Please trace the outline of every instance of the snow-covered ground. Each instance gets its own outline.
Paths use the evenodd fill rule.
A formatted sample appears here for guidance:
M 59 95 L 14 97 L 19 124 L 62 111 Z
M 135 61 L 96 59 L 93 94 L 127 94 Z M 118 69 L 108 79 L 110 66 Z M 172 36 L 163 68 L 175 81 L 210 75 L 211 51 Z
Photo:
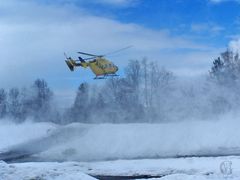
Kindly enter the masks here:
M 44 157 L 51 158 L 54 160 L 76 160 L 85 161 L 100 160 L 123 159 L 155 158 L 170 156 L 201 155 L 210 155 L 240 152 L 240 133 L 238 129 L 240 123 L 236 122 L 232 124 L 229 120 L 224 121 L 198 122 L 167 123 L 165 124 L 122 124 L 118 125 L 108 124 L 85 126 L 84 132 L 78 136 L 73 136 L 65 142 L 56 146 L 53 146 L 46 151 L 39 154 L 39 157 L 44 158 Z M 72 127 L 77 131 L 75 128 L 79 128 L 82 126 L 80 125 Z
M 100 178 L 104 176 L 115 178 L 113 177 L 132 177 L 134 180 L 134 177 L 148 176 L 161 177 L 160 180 L 222 180 L 227 179 L 236 180 L 240 180 L 240 157 L 228 156 L 230 157 L 220 157 L 214 158 L 210 157 L 206 158 L 183 158 L 161 159 L 124 160 L 122 160 L 99 162 L 65 162 L 61 163 L 53 162 L 35 162 L 6 164 L 3 161 L 0 165 L 0 179 L 6 179 L 17 180 L 21 179 L 28 180 L 32 179 L 45 180 L 61 179 L 84 180 L 90 180 L 94 178 L 85 175 L 87 174 Z M 220 163 L 227 161 L 232 162 L 231 168 L 233 173 L 227 176 L 220 172 Z
M 142 175 L 155 176 L 161 176 L 161 179 L 172 179 L 177 180 L 196 179 L 194 180 L 211 179 L 218 180 L 223 179 L 227 177 L 236 180 L 240 180 L 240 157 L 232 156 L 220 157 L 183 158 L 154 159 L 130 160 L 120 160 L 103 162 L 81 163 L 79 165 L 82 172 L 93 175 L 94 176 L 98 175 L 113 176 L 138 176 Z M 229 176 L 225 176 L 220 172 L 220 165 L 224 162 L 231 162 L 231 164 L 232 174 Z
M 20 124 L 15 124 L 10 122 L 6 120 L 2 120 L 2 122 L 0 122 L 0 151 L 16 145 L 28 142 L 35 139 L 45 137 L 47 136 L 58 127 L 57 125 L 50 123 L 39 123 L 27 122 Z
M 28 161 L 46 161 L 44 162 L 33 162 L 8 164 L 3 162 L 0 163 L 0 180 L 43 179 L 93 179 L 87 175 L 100 176 L 134 176 L 138 177 L 145 175 L 157 177 L 161 175 L 161 179 L 170 180 L 203 180 L 207 179 L 220 180 L 224 178 L 219 169 L 221 162 L 226 161 L 232 161 L 233 174 L 229 178 L 236 180 L 240 180 L 240 155 L 240 140 L 239 121 L 235 118 L 227 118 L 217 121 L 198 121 L 158 124 L 84 124 L 76 123 L 64 126 L 61 126 L 48 123 L 25 123 L 17 125 L 10 123 L 0 123 L 0 158 L 7 160 L 12 160 L 17 157 L 24 157 Z M 213 157 L 172 158 L 182 156 L 211 156 Z M 234 155 L 236 156 L 221 156 L 224 155 Z
M 204 155 L 208 156 L 229 155 L 240 155 L 240 133 L 239 128 L 240 122 L 237 120 L 232 120 L 226 117 L 226 120 L 212 121 L 199 121 L 175 123 L 155 124 L 82 124 L 76 123 L 65 126 L 56 126 L 52 124 L 42 123 L 27 123 L 19 125 L 0 125 L 0 151 L 6 151 L 6 149 L 12 152 L 25 152 L 33 155 L 33 157 L 41 160 L 52 161 L 96 161 L 120 159 L 160 158 L 165 157 L 188 156 L 194 155 L 199 156 Z
M 52 163 L 32 163 L 24 164 L 26 163 L 12 164 L 7 164 L 3 162 L 0 162 L 0 179 L 3 180 L 92 180 L 96 179 L 83 173 L 79 170 L 75 168 L 67 163 L 66 164 Z

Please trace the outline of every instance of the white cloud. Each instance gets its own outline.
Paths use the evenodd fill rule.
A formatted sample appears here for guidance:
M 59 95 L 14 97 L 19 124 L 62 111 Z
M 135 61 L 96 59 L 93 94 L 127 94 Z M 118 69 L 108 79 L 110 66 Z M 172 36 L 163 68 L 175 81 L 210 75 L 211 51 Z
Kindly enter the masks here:
M 233 40 L 229 42 L 229 47 L 233 52 L 238 53 L 240 52 L 240 39 L 235 39 L 237 40 Z
M 191 31 L 197 33 L 212 33 L 210 34 L 215 35 L 219 33 L 224 30 L 224 28 L 218 25 L 211 23 L 200 23 L 196 24 L 197 23 L 191 25 Z
M 223 2 L 228 0 L 210 0 L 210 2 L 214 3 L 218 3 Z
M 43 4 L 47 2 L 49 4 L 83 4 L 81 5 L 88 4 L 98 4 L 111 6 L 116 7 L 126 7 L 136 5 L 142 0 L 86 0 L 57 0 L 51 1 L 53 0 L 45 0 L 41 2 L 38 2 Z M 30 0 L 34 2 L 36 0 Z
M 118 5 L 122 6 L 131 5 L 137 2 L 137 0 L 96 0 L 96 2 L 104 4 L 115 5 L 120 6 Z
M 168 30 L 153 30 L 134 24 L 127 24 L 106 18 L 94 16 L 88 13 L 83 9 L 76 7 L 72 4 L 55 5 L 39 4 L 34 1 L 24 1 L 11 0 L 7 1 L 2 1 L 0 5 L 0 9 L 3 14 L 0 18 L 0 41 L 1 57 L 0 76 L 1 86 L 18 86 L 24 83 L 28 84 L 36 78 L 41 77 L 45 78 L 52 84 L 57 87 L 66 86 L 73 86 L 77 85 L 84 80 L 90 80 L 93 76 L 89 70 L 82 69 L 73 73 L 69 72 L 64 62 L 63 51 L 76 58 L 77 56 L 76 51 L 83 51 L 100 54 L 121 48 L 132 44 L 134 47 L 116 56 L 111 58 L 114 62 L 122 68 L 126 64 L 129 59 L 141 58 L 146 56 L 154 60 L 158 60 L 160 64 L 165 64 L 170 68 L 177 65 L 181 68 L 182 67 L 191 69 L 191 61 L 187 64 L 183 61 L 186 57 L 184 53 L 180 56 L 174 53 L 175 50 L 184 49 L 192 49 L 196 51 L 201 50 L 201 51 L 208 50 L 209 47 L 198 44 L 186 38 L 172 36 Z M 67 77 L 77 77 L 77 79 L 71 80 Z
M 230 1 L 240 2 L 240 0 L 208 0 L 212 3 L 215 3 L 216 4 L 225 2 Z
M 206 24 L 192 24 L 191 26 L 191 30 L 195 32 L 199 32 L 206 31 L 208 29 L 208 25 Z

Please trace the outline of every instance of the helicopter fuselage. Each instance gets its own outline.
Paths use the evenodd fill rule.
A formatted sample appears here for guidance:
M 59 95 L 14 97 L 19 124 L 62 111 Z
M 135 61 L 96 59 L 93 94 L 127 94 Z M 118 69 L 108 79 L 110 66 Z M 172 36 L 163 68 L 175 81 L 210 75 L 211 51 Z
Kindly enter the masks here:
M 100 57 L 98 57 L 90 61 L 87 61 L 89 62 L 83 60 L 79 62 L 70 58 L 66 61 L 67 64 L 71 71 L 75 70 L 74 69 L 74 67 L 80 66 L 84 68 L 85 68 L 89 67 L 96 76 L 96 77 L 100 76 L 113 75 L 117 75 L 115 74 L 118 70 L 118 67 L 108 60 L 104 58 Z
M 87 63 L 90 68 L 96 76 L 106 75 L 110 74 L 114 74 L 118 71 L 118 67 L 111 62 L 104 58 L 97 58 Z

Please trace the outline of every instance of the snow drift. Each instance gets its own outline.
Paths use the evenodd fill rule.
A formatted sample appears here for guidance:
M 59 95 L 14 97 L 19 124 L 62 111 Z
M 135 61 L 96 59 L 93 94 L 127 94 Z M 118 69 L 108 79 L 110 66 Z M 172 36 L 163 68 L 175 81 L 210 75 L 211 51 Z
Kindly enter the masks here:
M 24 143 L 29 141 L 48 136 L 50 133 L 58 127 L 57 125 L 50 123 L 34 123 L 30 121 L 21 124 L 17 124 L 10 122 L 6 120 L 2 120 L 2 122 L 0 122 L 0 152 L 12 146 Z
M 8 127 L 1 126 L 1 139 L 4 143 L 0 145 L 0 151 L 10 151 L 12 155 L 15 152 L 24 152 L 39 160 L 52 161 L 61 161 L 70 160 L 87 161 L 119 159 L 157 158 L 167 157 L 190 156 L 206 156 L 231 155 L 238 154 L 240 149 L 240 140 L 239 123 L 236 116 L 225 116 L 222 120 L 214 121 L 189 121 L 177 123 L 153 124 L 80 124 L 76 123 L 65 126 L 54 126 L 51 124 L 42 124 L 26 123 L 18 126 L 13 125 L 11 132 Z M 15 140 L 15 146 L 13 140 Z

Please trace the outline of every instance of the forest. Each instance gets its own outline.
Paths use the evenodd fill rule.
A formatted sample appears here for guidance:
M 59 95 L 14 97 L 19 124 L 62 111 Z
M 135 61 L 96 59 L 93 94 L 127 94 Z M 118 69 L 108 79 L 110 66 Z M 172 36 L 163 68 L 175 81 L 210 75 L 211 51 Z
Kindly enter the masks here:
M 239 111 L 240 97 L 240 61 L 239 54 L 227 49 L 225 52 L 221 53 L 219 57 L 213 60 L 212 66 L 206 74 L 192 78 L 182 78 L 177 76 L 172 72 L 160 66 L 156 62 L 145 59 L 141 60 L 130 60 L 124 71 L 124 76 L 120 77 L 108 78 L 104 84 L 99 86 L 93 85 L 86 82 L 79 85 L 75 98 L 71 106 L 63 110 L 58 109 L 54 101 L 54 93 L 44 79 L 37 79 L 28 87 L 21 88 L 15 87 L 8 89 L 0 88 L 0 119 L 11 119 L 12 122 L 20 123 L 30 119 L 37 122 L 51 122 L 59 124 L 66 124 L 75 122 L 86 123 L 161 123 L 173 121 L 194 120 L 208 120 L 215 119 L 226 113 Z

